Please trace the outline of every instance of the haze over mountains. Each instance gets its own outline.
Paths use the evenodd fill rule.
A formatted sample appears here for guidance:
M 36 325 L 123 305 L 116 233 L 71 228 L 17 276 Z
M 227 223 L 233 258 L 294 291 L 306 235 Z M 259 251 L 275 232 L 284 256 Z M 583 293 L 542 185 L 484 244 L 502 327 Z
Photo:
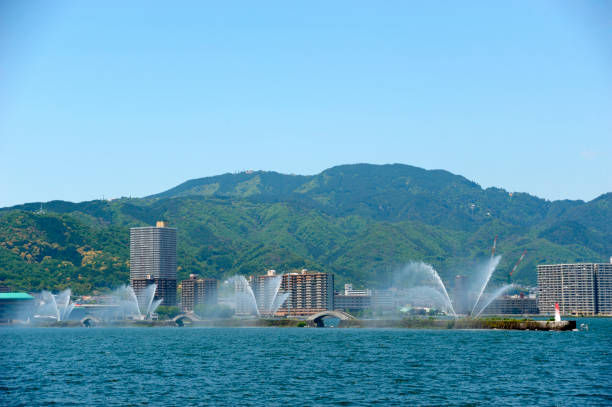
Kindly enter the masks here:
M 179 279 L 192 273 L 221 278 L 237 273 L 252 274 L 274 268 L 282 272 L 302 267 L 336 273 L 337 285 L 347 282 L 374 287 L 388 286 L 392 270 L 412 260 L 422 260 L 434 265 L 445 280 L 452 280 L 455 274 L 469 274 L 473 262 L 489 255 L 494 235 L 499 235 L 497 253 L 504 255 L 493 281 L 506 281 L 510 270 L 524 249 L 528 255 L 512 279 L 523 284 L 536 284 L 535 264 L 556 262 L 607 261 L 612 251 L 612 193 L 606 193 L 591 201 L 548 201 L 523 193 L 513 193 L 497 188 L 484 189 L 463 177 L 441 170 L 427 170 L 402 164 L 384 165 L 355 164 L 334 167 L 313 176 L 288 175 L 265 171 L 244 172 L 190 180 L 167 191 L 144 198 L 99 200 L 77 203 L 54 201 L 43 204 L 46 213 L 38 213 L 40 202 L 0 209 L 0 284 L 26 290 L 71 287 L 78 293 L 127 283 L 129 276 L 129 226 L 154 225 L 155 220 L 164 219 L 179 230 Z

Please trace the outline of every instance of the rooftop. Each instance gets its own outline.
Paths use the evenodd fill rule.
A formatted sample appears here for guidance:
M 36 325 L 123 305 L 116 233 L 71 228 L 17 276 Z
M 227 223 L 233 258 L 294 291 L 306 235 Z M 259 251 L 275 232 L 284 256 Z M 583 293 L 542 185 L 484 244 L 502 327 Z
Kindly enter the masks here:
M 32 300 L 35 298 L 30 295 L 26 293 L 18 292 L 14 292 L 10 293 L 0 293 L 0 300 Z

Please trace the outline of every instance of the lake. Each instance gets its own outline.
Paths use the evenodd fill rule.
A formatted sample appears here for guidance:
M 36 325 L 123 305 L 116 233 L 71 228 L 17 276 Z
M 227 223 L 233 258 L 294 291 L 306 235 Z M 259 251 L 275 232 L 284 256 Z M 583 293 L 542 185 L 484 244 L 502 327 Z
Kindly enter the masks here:
M 483 330 L 446 330 L 269 328 L 0 328 L 0 405 L 303 405 L 548 405 L 555 406 L 612 405 L 612 319 L 582 319 L 577 322 L 589 324 L 589 331 L 561 332 Z

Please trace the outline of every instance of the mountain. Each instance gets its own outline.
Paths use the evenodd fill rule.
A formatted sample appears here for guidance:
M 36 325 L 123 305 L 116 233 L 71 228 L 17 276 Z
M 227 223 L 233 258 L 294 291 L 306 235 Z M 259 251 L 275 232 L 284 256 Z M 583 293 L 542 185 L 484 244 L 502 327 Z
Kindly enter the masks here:
M 504 257 L 494 279 L 500 282 L 507 280 L 509 271 L 523 250 L 528 249 L 527 258 L 512 278 L 519 283 L 535 284 L 535 264 L 556 262 L 605 261 L 612 252 L 612 193 L 605 194 L 592 201 L 548 201 L 523 193 L 511 193 L 499 188 L 485 189 L 461 176 L 440 170 L 428 170 L 401 164 L 384 165 L 356 164 L 334 167 L 312 176 L 290 175 L 262 171 L 244 172 L 190 180 L 167 191 L 144 198 L 81 202 L 55 201 L 44 203 L 45 213 L 39 213 L 40 202 L 0 209 L 0 284 L 26 290 L 72 288 L 76 293 L 126 284 L 129 277 L 129 227 L 153 224 L 163 218 L 179 229 L 179 278 L 185 278 L 190 272 L 221 279 L 235 273 L 254 274 L 273 268 L 281 271 L 304 268 L 335 272 L 338 287 L 345 282 L 376 287 L 386 286 L 394 269 L 414 259 L 432 263 L 447 282 L 459 273 L 469 274 L 471 264 L 488 255 L 494 236 L 499 235 L 498 252 Z

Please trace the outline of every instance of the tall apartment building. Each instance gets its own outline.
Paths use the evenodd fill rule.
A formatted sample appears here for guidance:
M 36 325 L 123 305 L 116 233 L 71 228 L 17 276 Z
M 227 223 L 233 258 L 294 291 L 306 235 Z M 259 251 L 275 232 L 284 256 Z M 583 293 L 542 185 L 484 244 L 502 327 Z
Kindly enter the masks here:
M 196 274 L 191 274 L 189 279 L 181 281 L 181 308 L 183 312 L 187 312 L 194 311 L 195 307 L 199 305 L 216 305 L 218 302 L 218 282 L 216 279 L 206 278 L 197 278 Z
M 176 305 L 177 273 L 177 229 L 167 227 L 165 222 L 159 221 L 155 227 L 138 227 L 130 229 L 130 278 L 132 286 L 138 298 L 142 298 L 142 291 L 151 284 L 157 284 L 155 299 L 163 299 L 162 305 Z
M 608 315 L 612 314 L 612 258 L 610 263 L 587 263 L 565 264 L 543 265 L 537 266 L 539 292 L 538 301 L 539 313 L 550 314 L 554 313 L 555 303 L 559 303 L 561 314 L 583 314 L 590 315 L 601 314 Z
M 288 298 L 279 310 L 278 315 L 303 316 L 334 309 L 334 278 L 333 274 L 318 272 L 311 272 L 303 270 L 299 273 L 291 273 L 283 275 L 280 289 L 285 292 L 289 293 Z

